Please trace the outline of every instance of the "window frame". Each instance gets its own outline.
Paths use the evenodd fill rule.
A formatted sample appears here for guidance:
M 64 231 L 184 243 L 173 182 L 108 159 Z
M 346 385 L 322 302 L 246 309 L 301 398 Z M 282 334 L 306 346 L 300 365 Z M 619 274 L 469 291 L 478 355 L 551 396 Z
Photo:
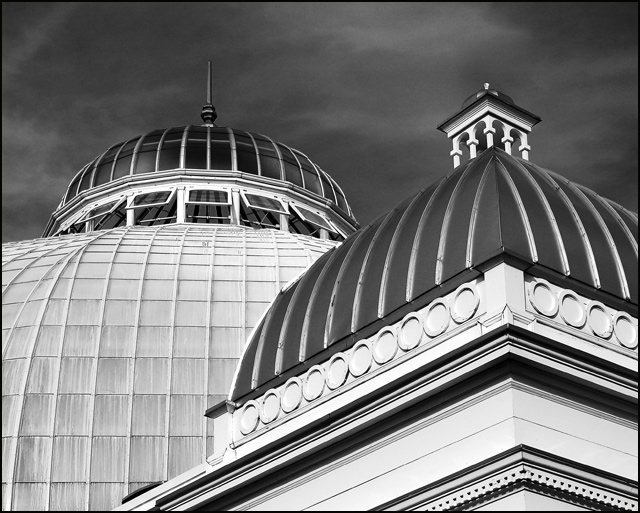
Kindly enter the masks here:
M 147 208 L 161 206 L 165 205 L 171 202 L 176 194 L 177 189 L 175 188 L 170 189 L 164 188 L 154 190 L 142 191 L 133 195 L 129 200 L 126 207 L 127 210 L 132 209 Z M 151 203 L 138 205 L 134 205 L 135 198 L 145 194 L 149 194 L 161 192 L 166 192 L 169 191 L 170 193 L 166 200 L 161 202 Z
M 290 215 L 288 211 L 284 202 L 279 198 L 262 194 L 257 194 L 253 192 L 240 191 L 241 198 L 244 203 L 246 207 L 255 210 L 259 210 L 271 212 L 278 214 Z M 281 210 L 259 206 L 252 204 L 246 195 L 261 197 L 274 201 L 280 204 L 282 208 Z

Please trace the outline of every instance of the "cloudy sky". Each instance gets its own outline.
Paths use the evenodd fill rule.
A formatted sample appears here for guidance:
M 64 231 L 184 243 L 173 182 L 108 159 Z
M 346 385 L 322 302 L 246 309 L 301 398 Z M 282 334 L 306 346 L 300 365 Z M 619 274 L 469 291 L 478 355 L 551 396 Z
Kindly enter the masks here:
M 39 237 L 75 172 L 110 145 L 157 128 L 201 123 L 199 113 L 205 98 L 207 59 L 214 62 L 214 103 L 219 115 L 216 124 L 262 133 L 302 151 L 336 179 L 343 188 L 358 220 L 364 225 L 451 169 L 449 140 L 434 127 L 459 109 L 463 100 L 487 83 L 512 97 L 519 106 L 543 118 L 530 135 L 531 160 L 638 212 L 638 3 L 295 3 L 2 3 L 2 242 Z

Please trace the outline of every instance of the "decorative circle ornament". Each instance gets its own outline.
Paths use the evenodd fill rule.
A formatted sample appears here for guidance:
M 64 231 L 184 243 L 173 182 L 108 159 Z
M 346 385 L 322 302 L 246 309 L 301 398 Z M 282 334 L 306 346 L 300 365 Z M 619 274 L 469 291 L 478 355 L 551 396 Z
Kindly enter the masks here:
M 431 337 L 435 337 L 443 333 L 447 328 L 449 324 L 450 318 L 449 310 L 447 305 L 442 299 L 436 299 L 428 306 L 424 314 L 423 326 L 425 333 Z
M 312 401 L 320 397 L 324 389 L 325 383 L 325 378 L 324 369 L 319 364 L 309 369 L 304 380 L 303 391 L 304 398 L 308 401 Z
M 348 374 L 349 368 L 347 357 L 341 353 L 337 353 L 330 358 L 326 373 L 326 383 L 329 389 L 333 390 L 345 383 Z
M 389 328 L 385 328 L 379 332 L 373 344 L 373 357 L 378 364 L 383 364 L 392 360 L 396 353 L 398 348 L 397 339 L 395 330 Z
M 592 301 L 587 305 L 588 318 L 587 322 L 592 332 L 596 335 L 602 338 L 609 338 L 613 330 L 613 325 L 611 317 L 602 303 L 596 301 Z
M 630 316 L 623 312 L 619 312 L 614 316 L 613 323 L 613 331 L 616 338 L 621 345 L 630 349 L 635 349 L 638 345 L 638 331 L 636 326 L 634 325 Z
M 303 393 L 302 395 L 303 386 L 301 380 L 297 377 L 292 377 L 287 381 L 282 389 L 280 396 L 280 401 L 283 412 L 288 413 L 296 409 L 301 404 Z
M 413 349 L 418 346 L 421 341 L 423 335 L 422 322 L 420 317 L 416 313 L 411 313 L 406 316 L 400 327 L 398 338 L 398 345 L 402 350 L 407 351 Z
M 269 390 L 263 395 L 260 411 L 260 419 L 263 423 L 267 424 L 276 419 L 280 411 L 280 397 L 278 391 L 274 390 Z
M 562 318 L 568 325 L 578 328 L 582 328 L 586 322 L 587 316 L 585 308 L 580 299 L 572 291 L 565 290 L 560 293 L 559 298 L 559 311 Z
M 372 351 L 370 343 L 366 340 L 362 340 L 355 345 L 352 351 L 349 363 L 349 370 L 353 376 L 357 377 L 362 375 L 370 369 L 372 362 Z
M 256 428 L 260 419 L 259 407 L 258 403 L 254 400 L 249 400 L 244 406 L 241 414 L 240 421 L 240 430 L 243 435 L 247 435 L 254 431 Z
M 544 315 L 550 317 L 554 316 L 558 311 L 558 303 L 557 296 L 546 282 L 542 281 L 536 281 L 531 283 L 529 290 L 529 300 L 535 310 Z
M 450 303 L 451 305 L 450 310 L 451 316 L 456 323 L 461 323 L 471 318 L 475 313 L 479 305 L 479 296 L 474 286 L 468 284 L 464 284 L 457 289 Z

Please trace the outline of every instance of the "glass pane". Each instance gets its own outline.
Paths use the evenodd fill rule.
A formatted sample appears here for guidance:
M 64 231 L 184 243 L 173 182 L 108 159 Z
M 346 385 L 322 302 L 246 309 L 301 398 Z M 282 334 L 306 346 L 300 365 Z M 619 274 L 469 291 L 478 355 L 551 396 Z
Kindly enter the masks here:
M 165 431 L 165 412 L 167 399 L 165 395 L 134 395 L 133 400 L 132 425 L 132 435 L 163 435 Z
M 92 443 L 91 466 L 91 478 L 92 482 L 123 482 L 124 478 L 126 461 L 126 448 L 128 441 L 128 437 L 95 437 Z
M 142 301 L 141 304 L 140 321 L 140 325 L 153 326 L 167 326 L 171 325 L 172 312 L 174 303 L 171 301 Z
M 206 301 L 208 298 L 208 281 L 184 280 L 178 281 L 178 289 L 177 300 L 187 300 Z
M 185 167 L 191 169 L 200 169 L 204 170 L 207 169 L 207 145 L 206 140 L 204 142 L 198 141 L 189 141 L 186 149 L 185 162 Z
M 177 305 L 175 323 L 176 326 L 206 326 L 208 302 L 178 301 Z
M 92 187 L 91 186 L 91 182 L 93 171 L 93 167 L 90 165 L 84 170 L 79 189 L 79 191 L 83 191 L 87 190 Z
M 86 325 L 91 324 L 95 325 L 100 324 L 100 318 L 102 302 L 98 300 L 71 300 L 70 302 L 67 323 L 69 325 Z
M 133 356 L 134 343 L 133 339 L 134 331 L 134 327 L 124 326 L 103 326 L 101 335 L 99 353 L 100 357 L 129 357 Z
M 15 481 L 28 482 L 44 482 L 48 480 L 50 468 L 50 465 L 34 465 L 34 462 L 45 462 L 51 460 L 51 438 L 47 437 L 22 437 L 18 439 L 17 450 L 17 465 L 15 477 Z M 16 506 L 16 501 L 13 505 Z M 45 508 L 39 508 L 44 510 Z
M 62 395 L 58 396 L 57 409 L 55 417 L 55 433 L 66 435 L 89 435 L 89 426 L 92 414 L 89 409 L 91 397 L 86 395 L 79 395 L 74 394 L 70 395 Z M 79 456 L 76 453 L 75 457 Z
M 66 202 L 68 202 L 72 199 L 77 195 L 78 187 L 79 183 L 81 179 L 81 176 L 79 176 L 75 179 L 74 179 L 70 185 L 67 193 Z
M 101 394 L 127 394 L 130 390 L 130 360 L 125 358 L 100 358 L 98 363 L 96 393 Z
M 164 474 L 166 454 L 163 437 L 140 437 L 138 436 L 131 439 L 130 473 L 129 476 L 131 484 L 137 481 L 148 483 L 162 480 Z
M 209 358 L 239 358 L 241 350 L 244 344 L 244 330 L 241 328 L 217 328 L 210 328 L 210 339 Z
M 63 356 L 94 356 L 97 352 L 97 346 L 98 326 L 86 326 L 67 326 L 63 346 Z
M 123 422 L 123 419 L 127 418 L 129 397 L 126 395 L 97 395 L 95 401 L 94 414 L 93 435 L 104 435 L 123 436 L 127 434 L 127 422 Z
M 74 482 L 83 481 L 88 478 L 87 471 L 86 458 L 78 457 L 87 453 L 87 446 L 89 439 L 85 437 L 77 437 L 56 437 L 54 440 L 52 470 L 52 481 Z
M 295 158 L 290 150 L 282 145 L 279 144 L 278 146 L 282 154 L 284 163 L 285 171 L 285 179 L 297 185 L 302 187 L 303 183 L 299 166 Z
M 72 293 L 71 297 L 74 299 L 101 299 L 106 281 L 102 279 L 78 279 L 74 281 Z
M 23 409 L 21 426 L 20 427 L 20 434 L 23 436 L 46 435 L 50 435 L 53 425 L 54 408 L 55 404 L 53 395 L 33 394 L 26 394 Z
M 140 327 L 138 331 L 137 346 L 137 357 L 168 357 L 170 353 L 171 343 L 172 338 L 171 334 L 172 332 L 171 328 L 165 327 Z
M 51 483 L 49 511 L 80 511 L 85 509 L 84 502 L 86 487 L 86 483 L 70 482 L 65 482 L 61 483 Z
M 206 328 L 202 327 L 177 327 L 175 330 L 175 337 L 173 354 L 174 358 L 191 357 L 198 357 L 202 358 L 205 356 L 206 338 Z
M 27 384 L 27 393 L 41 393 L 45 394 L 54 393 L 57 385 L 57 372 L 59 363 L 57 358 L 33 358 Z M 3 368 L 5 363 L 3 361 Z M 4 385 L 4 376 L 3 383 Z
M 134 174 L 139 174 L 155 172 L 157 155 L 157 151 L 145 151 L 137 154 L 136 157 L 136 162 L 134 166 Z
M 269 210 L 278 212 L 283 213 L 287 213 L 283 205 L 280 201 L 273 198 L 252 194 L 245 194 L 244 197 L 246 198 L 247 202 L 250 207 L 259 209 L 264 210 Z
M 148 279 L 144 281 L 142 298 L 146 300 L 173 300 L 174 284 L 173 280 L 152 280 Z
M 60 376 L 59 393 L 91 393 L 92 386 L 95 378 L 93 376 L 93 363 L 94 359 L 90 358 L 66 358 L 62 360 L 60 372 Z
M 169 170 L 179 168 L 180 154 L 180 147 L 175 147 L 173 148 L 167 148 L 160 151 L 160 154 L 158 168 L 159 171 L 165 170 Z
M 228 204 L 229 202 L 227 192 L 218 190 L 190 190 L 189 193 L 189 202 L 206 203 L 217 203 Z
M 320 215 L 296 205 L 295 207 L 306 221 L 310 222 L 320 227 L 328 230 L 333 232 L 336 230 L 328 223 L 329 222 Z
M 137 358 L 135 365 L 134 394 L 165 394 L 167 389 L 168 365 L 168 359 L 164 358 Z
M 133 206 L 149 205 L 154 204 L 161 204 L 166 202 L 169 198 L 171 194 L 171 191 L 159 191 L 137 195 L 133 200 Z
M 196 359 L 180 358 L 173 360 L 173 366 L 171 392 L 175 394 L 196 394 L 201 393 L 204 380 L 205 359 Z
M 177 395 L 172 397 L 170 407 L 170 439 L 179 436 L 201 437 L 203 433 L 203 424 L 201 419 L 193 413 L 199 411 L 204 411 L 203 397 L 199 395 Z
M 127 156 L 125 156 L 118 159 L 114 170 L 112 180 L 115 180 L 122 177 L 130 175 L 130 171 L 132 159 L 132 155 L 130 154 Z
M 104 313 L 104 324 L 107 325 L 133 326 L 135 323 L 135 318 L 137 306 L 137 301 L 117 300 L 107 300 Z
M 324 193 L 324 197 L 332 201 L 337 204 L 333 189 L 326 176 L 321 171 L 320 175 L 321 181 L 323 185 Z

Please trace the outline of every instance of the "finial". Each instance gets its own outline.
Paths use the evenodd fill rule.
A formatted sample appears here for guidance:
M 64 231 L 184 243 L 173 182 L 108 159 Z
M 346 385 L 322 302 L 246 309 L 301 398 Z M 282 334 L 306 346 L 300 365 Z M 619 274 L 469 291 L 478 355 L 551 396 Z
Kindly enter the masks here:
M 484 83 L 484 89 L 487 90 L 489 89 L 489 85 L 491 84 L 488 83 Z
M 206 102 L 203 108 L 201 113 L 201 117 L 204 122 L 204 126 L 215 126 L 214 121 L 216 120 L 217 116 L 216 110 L 212 104 L 212 65 L 211 61 L 208 61 L 208 66 L 207 97 Z

